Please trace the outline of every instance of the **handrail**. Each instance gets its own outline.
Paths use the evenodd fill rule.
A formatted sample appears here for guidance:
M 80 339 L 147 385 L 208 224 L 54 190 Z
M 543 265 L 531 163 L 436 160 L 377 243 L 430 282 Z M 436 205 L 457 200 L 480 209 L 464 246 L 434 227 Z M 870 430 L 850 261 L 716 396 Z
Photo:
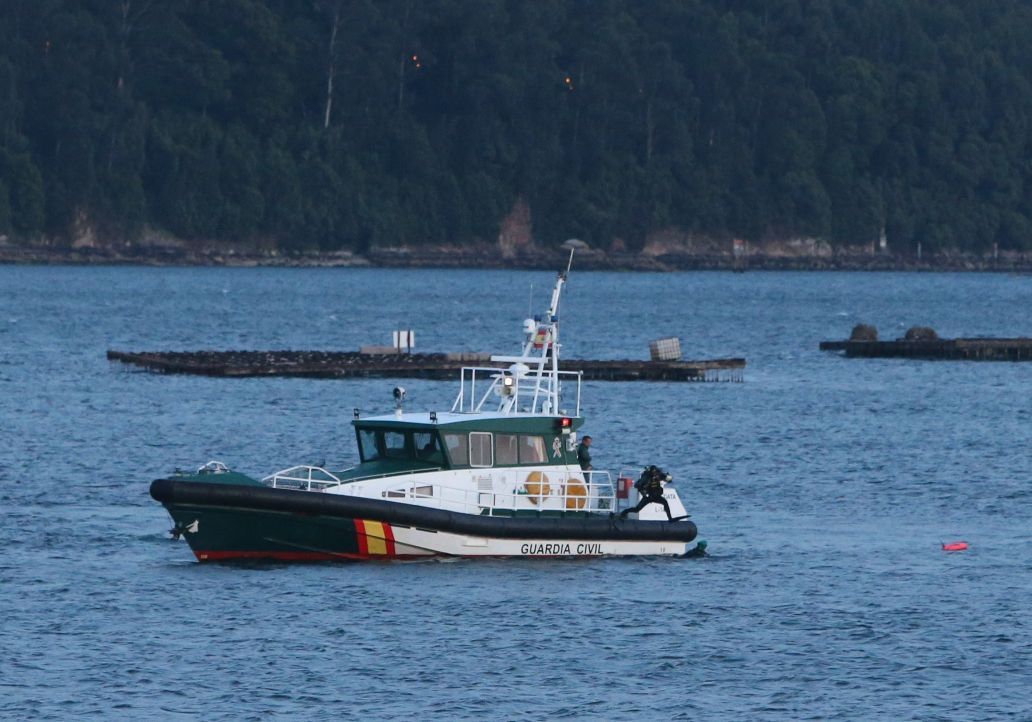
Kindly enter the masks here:
M 509 369 L 494 367 L 463 367 L 460 372 L 460 389 L 451 409 L 452 412 L 467 413 L 480 413 L 493 395 L 499 396 L 499 410 L 505 408 L 512 411 L 519 411 L 521 400 L 525 401 L 530 397 L 532 411 L 537 412 L 540 405 L 537 401 L 540 391 L 550 392 L 553 381 L 560 382 L 564 379 L 577 379 L 574 408 L 574 415 L 579 417 L 582 371 L 558 371 L 554 372 L 532 369 L 515 374 Z M 486 376 L 492 380 L 486 391 L 477 396 L 476 390 L 477 380 Z M 549 409 L 547 413 L 557 414 L 563 412 L 559 409 Z M 504 384 L 507 379 L 511 380 L 511 385 Z
M 614 513 L 616 509 L 616 493 L 608 471 L 591 471 L 587 472 L 569 472 L 555 476 L 548 483 L 549 491 L 540 495 L 541 500 L 533 510 L 520 506 L 518 502 L 528 496 L 527 490 L 518 488 L 509 493 L 452 486 L 438 483 L 430 484 L 415 480 L 404 489 L 382 490 L 382 498 L 411 500 L 419 505 L 471 514 L 481 514 L 486 510 L 489 517 L 525 510 L 550 511 L 574 511 L 598 514 Z M 587 487 L 587 494 L 569 493 L 570 480 Z M 558 507 L 543 508 L 545 500 L 558 501 Z M 569 501 L 575 501 L 575 506 L 570 508 Z M 429 494 L 420 490 L 430 488 Z M 605 480 L 596 482 L 595 476 Z M 561 489 L 562 493 L 555 493 L 557 488 Z
M 480 514 L 486 510 L 489 516 L 495 516 L 502 512 L 514 512 L 528 509 L 518 503 L 529 496 L 537 496 L 539 500 L 532 509 L 540 511 L 577 511 L 602 514 L 616 512 L 616 490 L 609 471 L 592 471 L 548 472 L 547 491 L 540 489 L 538 494 L 531 494 L 526 488 L 526 482 L 509 492 L 454 486 L 439 483 L 429 483 L 429 479 L 414 479 L 402 489 L 384 489 L 381 493 L 383 498 L 404 498 L 422 505 L 465 513 Z M 321 492 L 337 487 L 346 495 L 365 496 L 365 491 L 356 482 L 427 472 L 440 471 L 441 467 L 400 471 L 346 478 L 338 477 L 355 467 L 334 473 L 318 466 L 300 465 L 277 472 L 262 479 L 262 483 L 275 488 Z M 587 487 L 584 494 L 569 492 L 571 486 Z M 489 475 L 494 468 L 475 470 Z M 553 502 L 552 508 L 545 508 L 545 501 Z
M 337 486 L 344 486 L 352 483 L 403 475 L 424 473 L 437 471 L 441 471 L 444 467 L 430 467 L 415 469 L 411 469 L 393 472 L 389 472 L 356 477 L 350 477 L 345 479 L 341 479 Z
M 281 487 L 310 491 L 314 489 L 319 491 L 356 482 L 409 474 L 439 471 L 443 467 L 431 467 L 419 469 L 411 469 L 356 477 L 342 478 L 338 477 L 357 467 L 351 467 L 334 473 L 320 467 L 303 465 L 297 465 L 262 478 L 262 483 L 275 488 L 281 488 L 280 482 L 289 482 Z M 308 472 L 306 476 L 294 476 L 292 473 L 298 470 L 303 470 Z M 313 471 L 323 474 L 330 478 L 314 478 Z
M 275 488 L 286 488 L 312 490 L 313 484 L 319 489 L 340 484 L 342 480 L 331 472 L 321 467 L 306 465 L 299 465 L 276 472 L 262 479 L 262 483 Z M 323 478 L 316 478 L 316 474 L 321 475 Z
M 217 460 L 210 460 L 198 469 L 196 473 L 199 474 L 213 474 L 230 473 L 230 468 L 224 463 Z

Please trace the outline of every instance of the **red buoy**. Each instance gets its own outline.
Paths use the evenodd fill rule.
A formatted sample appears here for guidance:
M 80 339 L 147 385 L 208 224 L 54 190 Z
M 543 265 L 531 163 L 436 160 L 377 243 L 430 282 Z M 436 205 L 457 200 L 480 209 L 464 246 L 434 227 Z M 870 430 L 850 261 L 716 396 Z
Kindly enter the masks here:
M 964 541 L 956 541 L 958 542 L 943 543 L 941 548 L 945 551 L 963 551 L 968 549 L 968 543 Z

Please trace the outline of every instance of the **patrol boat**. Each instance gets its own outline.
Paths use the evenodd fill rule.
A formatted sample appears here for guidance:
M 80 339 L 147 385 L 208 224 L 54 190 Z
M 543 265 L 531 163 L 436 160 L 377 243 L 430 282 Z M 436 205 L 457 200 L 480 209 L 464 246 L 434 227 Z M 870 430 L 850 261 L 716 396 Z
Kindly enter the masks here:
M 620 473 L 614 480 L 608 471 L 583 471 L 576 460 L 577 434 L 584 422 L 580 414 L 581 372 L 559 371 L 559 302 L 570 264 L 555 282 L 547 314 L 525 321 L 522 353 L 490 357 L 498 367 L 463 367 L 458 395 L 449 412 L 414 413 L 403 410 L 404 389 L 394 389 L 396 408 L 393 414 L 364 417 L 356 410 L 353 421 L 361 463 L 339 472 L 308 465 L 291 467 L 257 480 L 213 460 L 192 474 L 178 474 L 152 482 L 149 493 L 166 507 L 174 522 L 173 537 L 184 537 L 199 561 L 262 559 L 293 561 L 451 557 L 584 557 L 685 554 L 698 529 L 690 520 L 669 521 L 662 507 L 654 503 L 623 520 L 618 513 L 636 500 L 632 473 Z M 668 485 L 662 490 L 673 517 L 687 517 L 676 490 Z

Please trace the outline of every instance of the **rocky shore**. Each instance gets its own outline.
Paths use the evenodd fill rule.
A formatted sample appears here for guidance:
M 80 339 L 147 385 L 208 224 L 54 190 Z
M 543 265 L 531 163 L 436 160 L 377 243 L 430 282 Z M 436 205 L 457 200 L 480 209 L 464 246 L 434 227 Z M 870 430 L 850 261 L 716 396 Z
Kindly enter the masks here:
M 172 246 L 94 246 L 24 245 L 0 241 L 0 264 L 273 267 L 360 267 L 555 269 L 565 261 L 566 251 L 531 246 L 504 248 L 494 245 L 434 247 L 403 247 L 375 249 L 361 253 L 346 251 L 324 252 L 289 252 L 235 248 Z M 783 247 L 754 247 L 746 254 L 691 248 L 647 249 L 637 252 L 589 249 L 578 252 L 577 265 L 582 270 L 643 271 L 663 272 L 693 270 L 758 271 L 762 270 L 937 271 L 1032 272 L 1032 253 L 1000 253 L 997 257 L 954 252 L 917 256 L 849 249 L 813 253 L 785 251 Z

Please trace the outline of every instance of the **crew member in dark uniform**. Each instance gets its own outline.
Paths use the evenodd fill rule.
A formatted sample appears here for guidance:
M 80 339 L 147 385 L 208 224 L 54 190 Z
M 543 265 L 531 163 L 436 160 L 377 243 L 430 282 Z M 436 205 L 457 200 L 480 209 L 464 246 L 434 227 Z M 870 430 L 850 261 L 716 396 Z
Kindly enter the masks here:
M 635 485 L 641 494 L 641 499 L 635 507 L 623 510 L 620 514 L 621 519 L 625 518 L 630 513 L 637 513 L 650 503 L 661 504 L 665 511 L 669 521 L 674 521 L 670 511 L 669 505 L 663 495 L 663 481 L 670 481 L 672 477 L 653 465 L 646 468 Z
M 586 434 L 577 448 L 577 459 L 582 471 L 590 471 L 594 468 L 591 463 L 591 455 L 589 450 L 592 443 L 592 437 Z

